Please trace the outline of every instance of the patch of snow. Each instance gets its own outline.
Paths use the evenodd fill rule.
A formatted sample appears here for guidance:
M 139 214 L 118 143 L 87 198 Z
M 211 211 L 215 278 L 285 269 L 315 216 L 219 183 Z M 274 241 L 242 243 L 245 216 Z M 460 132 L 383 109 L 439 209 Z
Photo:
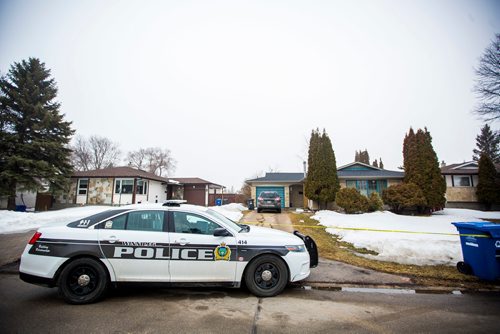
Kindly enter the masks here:
M 210 207 L 210 210 L 211 209 L 218 212 L 228 218 L 236 222 L 238 222 L 243 216 L 242 211 L 248 210 L 246 207 L 238 203 L 232 203 L 230 204 Z
M 427 217 L 422 217 L 397 215 L 387 211 L 353 215 L 348 215 L 330 211 L 319 211 L 312 218 L 319 221 L 321 225 L 328 227 L 325 231 L 339 236 L 342 240 L 352 244 L 358 248 L 365 248 L 376 252 L 380 255 L 363 255 L 369 258 L 406 264 L 423 265 L 436 265 L 441 264 L 454 266 L 458 261 L 462 261 L 462 252 L 458 232 L 452 222 L 467 222 L 482 221 L 482 219 L 500 219 L 500 212 L 487 212 L 463 209 L 445 209 Z M 386 230 L 385 232 L 377 231 L 343 230 L 339 228 L 352 228 Z M 403 233 L 399 231 L 419 232 L 417 233 Z M 426 234 L 428 233 L 443 233 L 441 234 Z
M 37 229 L 41 227 L 64 225 L 82 218 L 110 209 L 112 207 L 106 206 L 85 206 L 79 207 L 58 210 L 32 213 L 33 212 L 18 212 L 3 210 L 0 211 L 0 234 L 11 233 L 19 233 Z

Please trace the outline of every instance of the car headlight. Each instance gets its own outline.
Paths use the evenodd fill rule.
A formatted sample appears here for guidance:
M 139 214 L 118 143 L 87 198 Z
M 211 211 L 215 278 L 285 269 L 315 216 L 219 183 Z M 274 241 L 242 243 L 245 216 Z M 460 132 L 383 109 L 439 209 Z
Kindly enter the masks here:
M 295 252 L 305 252 L 305 245 L 288 245 L 284 247 L 286 247 L 288 251 Z

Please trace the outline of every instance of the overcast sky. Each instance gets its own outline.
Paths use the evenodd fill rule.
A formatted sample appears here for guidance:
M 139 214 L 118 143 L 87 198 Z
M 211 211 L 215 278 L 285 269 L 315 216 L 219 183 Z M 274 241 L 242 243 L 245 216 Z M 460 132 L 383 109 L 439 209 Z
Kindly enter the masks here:
M 500 30 L 500 1 L 373 1 L 269 1 L 0 1 L 0 73 L 5 73 L 12 63 L 31 57 L 39 57 L 51 71 L 58 84 L 62 112 L 81 136 L 102 135 L 118 143 L 123 153 L 143 147 L 160 146 L 170 149 L 178 164 L 174 176 L 183 177 L 197 176 L 238 190 L 244 179 L 271 168 L 283 172 L 302 171 L 302 161 L 307 158 L 307 141 L 313 128 L 325 128 L 332 140 L 338 166 L 353 162 L 356 149 L 368 149 L 372 160 L 381 157 L 387 169 L 395 169 L 402 164 L 402 141 L 409 127 L 430 129 L 438 159 L 453 163 L 470 160 L 477 136 L 483 123 L 470 113 L 477 101 L 473 92 L 474 70 L 484 49 Z M 498 129 L 498 121 L 491 126 Z

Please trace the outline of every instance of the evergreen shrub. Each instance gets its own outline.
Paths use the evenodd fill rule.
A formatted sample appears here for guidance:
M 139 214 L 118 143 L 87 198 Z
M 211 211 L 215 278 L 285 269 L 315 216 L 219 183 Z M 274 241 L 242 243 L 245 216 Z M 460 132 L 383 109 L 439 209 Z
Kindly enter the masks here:
M 362 213 L 367 212 L 369 205 L 368 198 L 360 193 L 357 189 L 353 188 L 342 188 L 337 192 L 336 199 L 336 204 L 340 207 L 344 209 L 347 214 Z
M 421 208 L 426 206 L 426 200 L 424 195 L 421 189 L 416 185 L 412 183 L 400 183 L 402 184 L 393 185 L 384 190 L 382 196 L 383 200 L 386 205 L 390 206 L 391 210 L 396 213 L 400 213 L 406 210 L 421 210 Z

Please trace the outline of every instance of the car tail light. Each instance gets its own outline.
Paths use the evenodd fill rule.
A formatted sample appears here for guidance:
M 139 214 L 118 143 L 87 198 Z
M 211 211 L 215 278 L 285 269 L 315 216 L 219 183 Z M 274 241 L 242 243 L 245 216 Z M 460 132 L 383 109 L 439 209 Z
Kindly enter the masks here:
M 280 197 L 277 197 L 275 200 L 278 202 L 282 201 L 281 200 Z
M 33 245 L 35 244 L 37 240 L 41 237 L 42 233 L 38 232 L 35 232 L 31 239 L 30 240 L 28 244 Z
M 258 199 L 259 202 L 262 202 L 263 200 L 262 196 L 261 198 L 260 196 Z

